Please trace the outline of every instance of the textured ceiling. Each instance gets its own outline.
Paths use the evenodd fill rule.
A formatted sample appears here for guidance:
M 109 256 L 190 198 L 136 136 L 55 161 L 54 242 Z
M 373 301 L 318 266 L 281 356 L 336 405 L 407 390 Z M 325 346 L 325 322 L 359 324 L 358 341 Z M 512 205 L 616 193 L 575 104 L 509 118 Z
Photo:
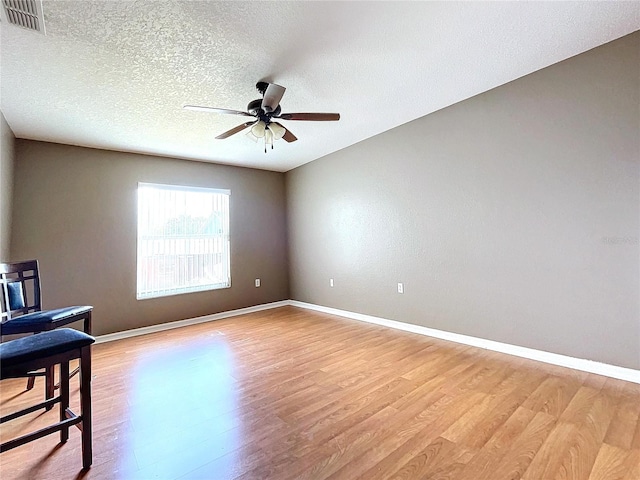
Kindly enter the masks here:
M 285 171 L 629 33 L 640 28 L 640 2 L 245 2 L 44 0 L 46 36 L 3 23 L 1 27 L 1 109 L 17 137 L 124 151 L 145 153 Z M 284 112 L 340 112 L 340 122 L 282 122 L 300 139 L 294 143 L 279 142 L 267 153 L 243 134 L 216 141 L 214 136 L 247 120 L 243 117 L 182 110 L 185 103 L 243 110 L 249 101 L 259 97 L 254 86 L 262 78 L 288 87 L 281 104 Z

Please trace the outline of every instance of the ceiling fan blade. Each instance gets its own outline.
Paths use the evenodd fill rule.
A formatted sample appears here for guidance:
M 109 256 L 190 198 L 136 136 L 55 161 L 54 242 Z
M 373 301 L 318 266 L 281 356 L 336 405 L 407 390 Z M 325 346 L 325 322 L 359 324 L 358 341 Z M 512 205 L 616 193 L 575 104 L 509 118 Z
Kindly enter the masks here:
M 279 123 L 277 122 L 271 122 L 278 125 L 284 129 L 285 133 L 282 138 L 286 141 L 290 143 L 296 141 L 297 139 L 294 134 L 285 127 Z
M 263 100 L 261 106 L 264 111 L 269 113 L 275 111 L 281 100 L 285 92 L 286 88 L 279 85 L 270 83 L 267 88 L 263 96 Z
M 200 111 L 224 114 L 231 114 L 247 116 L 254 116 L 246 112 L 228 109 L 216 108 L 212 107 L 200 106 L 188 105 L 184 105 L 183 108 L 189 110 L 196 111 Z
M 293 120 L 316 121 L 336 121 L 340 119 L 340 114 L 336 113 L 282 113 L 278 118 L 284 120 Z
M 256 123 L 258 120 L 251 122 L 247 122 L 243 124 L 237 126 L 215 137 L 217 139 L 224 139 L 242 131 L 243 130 Z

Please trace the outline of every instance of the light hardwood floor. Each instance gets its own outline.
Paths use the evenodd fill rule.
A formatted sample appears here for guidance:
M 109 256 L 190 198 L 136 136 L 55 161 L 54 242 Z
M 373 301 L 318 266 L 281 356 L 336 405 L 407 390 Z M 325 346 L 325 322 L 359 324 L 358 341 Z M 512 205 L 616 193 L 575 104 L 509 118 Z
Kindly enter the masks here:
M 0 455 L 0 478 L 39 479 L 308 479 L 458 479 L 462 480 L 545 479 L 640 480 L 640 385 L 633 384 L 314 312 L 286 307 L 274 310 L 93 346 L 94 467 L 82 473 L 79 432 L 73 428 L 68 443 L 59 446 L 56 434 Z M 40 379 L 33 391 L 24 393 L 24 380 L 7 380 L 0 383 L 1 410 L 4 414 L 44 394 Z M 2 426 L 3 440 L 55 417 L 56 410 Z M 77 400 L 77 381 L 73 381 L 72 396 Z

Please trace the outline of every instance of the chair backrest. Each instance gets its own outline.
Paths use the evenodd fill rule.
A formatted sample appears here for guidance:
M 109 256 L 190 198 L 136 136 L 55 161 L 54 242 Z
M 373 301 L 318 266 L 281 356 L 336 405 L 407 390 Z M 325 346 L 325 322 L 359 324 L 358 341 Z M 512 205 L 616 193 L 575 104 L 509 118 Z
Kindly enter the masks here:
M 0 263 L 0 288 L 1 292 L 0 305 L 0 323 L 4 323 L 13 317 L 41 310 L 41 299 L 40 284 L 37 259 L 28 261 L 9 263 Z

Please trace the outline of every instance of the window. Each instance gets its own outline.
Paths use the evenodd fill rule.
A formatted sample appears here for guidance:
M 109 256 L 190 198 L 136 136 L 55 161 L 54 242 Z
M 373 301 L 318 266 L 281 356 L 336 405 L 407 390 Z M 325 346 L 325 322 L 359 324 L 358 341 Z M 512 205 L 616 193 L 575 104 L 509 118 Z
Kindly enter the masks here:
M 138 188 L 137 289 L 137 298 L 141 299 L 172 295 L 190 292 L 230 287 L 229 194 L 230 190 L 139 183 Z

